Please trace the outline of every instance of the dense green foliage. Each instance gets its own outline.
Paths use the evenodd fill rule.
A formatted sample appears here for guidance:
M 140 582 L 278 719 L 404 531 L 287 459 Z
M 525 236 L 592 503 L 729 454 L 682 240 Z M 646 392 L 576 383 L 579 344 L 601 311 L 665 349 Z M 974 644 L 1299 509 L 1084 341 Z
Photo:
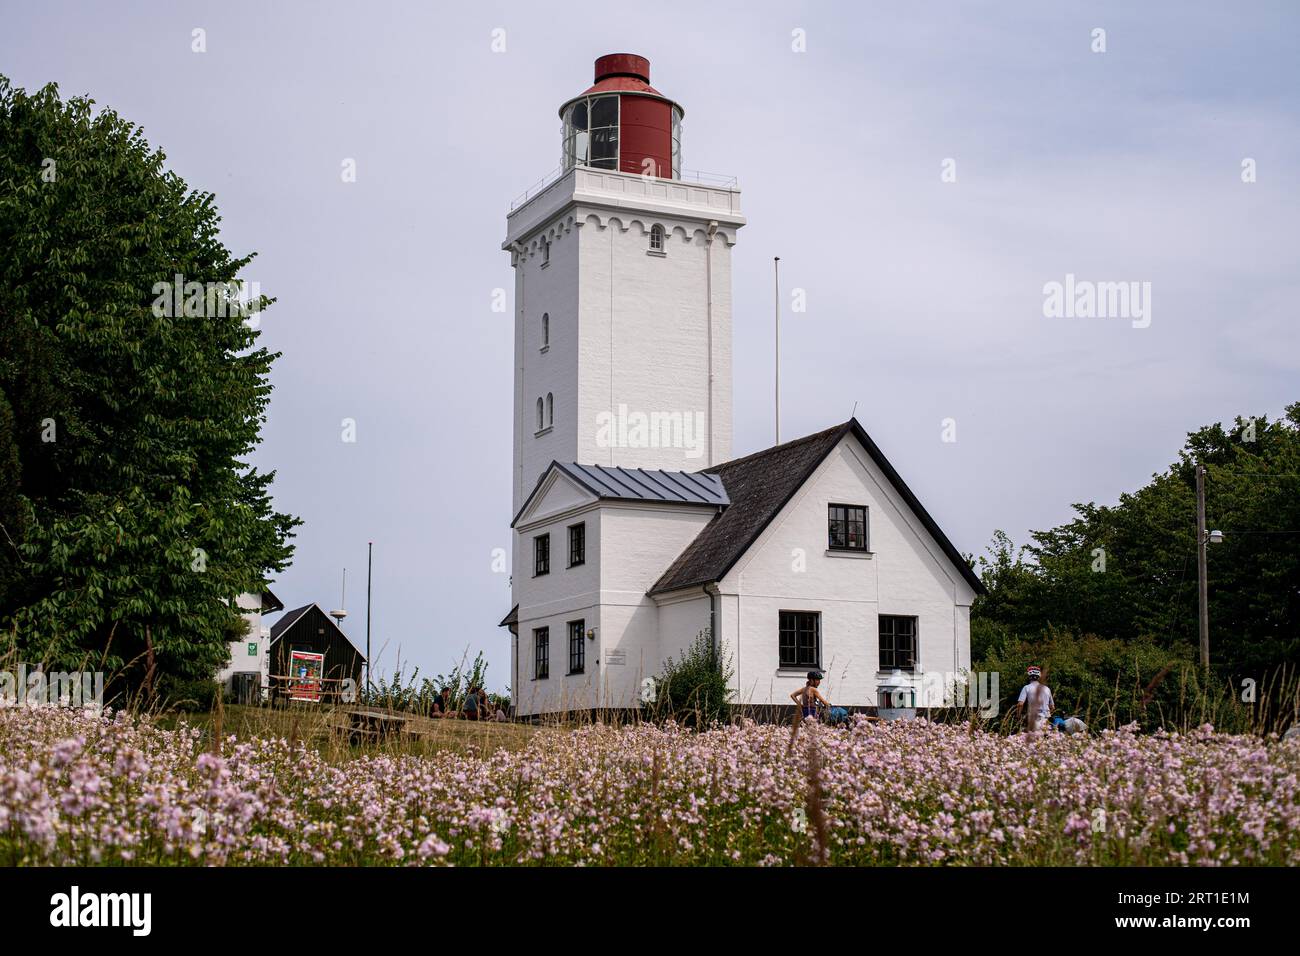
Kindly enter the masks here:
M 972 655 L 978 669 L 1010 668 L 1017 676 L 1031 657 L 1056 671 L 1048 680 L 1059 696 L 1096 701 L 1104 688 L 1126 716 L 1136 717 L 1132 695 L 1163 668 L 1170 672 L 1154 693 L 1154 702 L 1172 703 L 1161 695 L 1195 694 L 1197 685 L 1210 692 L 1253 679 L 1260 687 L 1281 685 L 1300 661 L 1300 408 L 1297 402 L 1278 420 L 1238 418 L 1231 430 L 1218 423 L 1192 432 L 1174 464 L 1138 491 L 1122 495 L 1117 505 L 1075 504 L 1077 517 L 1066 525 L 1033 534 L 1033 543 L 1019 549 L 1000 531 L 978 566 L 989 593 L 977 600 L 972 612 Z M 1194 674 L 1198 657 L 1195 482 L 1195 462 L 1206 463 L 1207 525 L 1224 532 L 1224 543 L 1208 546 L 1211 677 Z
M 488 665 L 481 651 L 467 666 L 466 656 L 453 665 L 451 672 L 421 679 L 418 666 L 408 674 L 399 663 L 390 678 L 380 674 L 375 677 L 371 687 L 362 691 L 361 698 L 365 705 L 428 716 L 434 712 L 434 704 L 444 688 L 450 688 L 450 708 L 457 713 L 462 710 L 470 687 L 485 688 Z M 488 701 L 494 710 L 498 705 L 508 713 L 511 706 L 510 694 L 487 693 Z
M 731 692 L 728 685 L 733 674 L 729 660 L 723 659 L 715 646 L 710 630 L 706 628 L 700 632 L 678 659 L 668 658 L 661 673 L 643 695 L 643 712 L 651 719 L 670 718 L 685 726 L 706 727 L 716 721 L 725 721 L 728 716 L 728 705 Z
M 177 276 L 220 290 L 230 289 L 252 257 L 236 258 L 222 245 L 213 195 L 191 190 L 147 144 L 141 131 L 109 110 L 94 112 L 90 99 L 60 100 L 53 85 L 29 96 L 0 76 L 0 359 L 0 622 L 24 658 L 58 668 L 101 667 L 136 685 L 207 677 L 227 658 L 226 636 L 239 621 L 232 599 L 264 586 L 266 573 L 284 569 L 292 552 L 288 540 L 298 520 L 273 511 L 268 489 L 271 478 L 242 462 L 258 441 L 271 388 L 267 375 L 275 355 L 255 346 L 258 334 L 245 315 L 208 291 L 200 315 L 159 308 L 157 286 Z M 254 311 L 271 304 L 257 295 Z

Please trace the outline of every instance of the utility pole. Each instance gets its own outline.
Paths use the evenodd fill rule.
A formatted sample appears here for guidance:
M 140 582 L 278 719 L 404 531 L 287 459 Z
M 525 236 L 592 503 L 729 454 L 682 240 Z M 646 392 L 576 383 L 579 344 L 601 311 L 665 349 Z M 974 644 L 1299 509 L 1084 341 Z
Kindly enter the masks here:
M 1197 528 L 1198 586 L 1200 655 L 1202 667 L 1208 672 L 1209 668 L 1209 633 L 1207 551 L 1208 532 L 1206 525 L 1205 466 L 1199 461 L 1196 466 Z
M 779 255 L 774 260 L 774 297 L 775 319 L 775 444 L 780 444 L 780 324 Z
M 368 542 L 367 602 L 366 631 L 366 680 L 365 687 L 367 695 L 369 694 L 371 677 L 370 657 L 371 653 L 371 586 L 373 559 L 373 542 Z

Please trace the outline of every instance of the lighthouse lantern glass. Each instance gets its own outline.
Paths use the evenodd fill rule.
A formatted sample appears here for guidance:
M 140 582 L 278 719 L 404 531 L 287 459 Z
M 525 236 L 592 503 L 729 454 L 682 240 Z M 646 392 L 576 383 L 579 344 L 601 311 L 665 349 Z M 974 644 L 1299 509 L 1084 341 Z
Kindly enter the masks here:
M 581 165 L 604 169 L 616 169 L 618 161 L 618 140 L 619 98 L 616 94 L 582 99 L 573 104 L 565 114 L 564 125 L 564 168 L 568 169 Z
M 680 145 L 682 112 L 675 105 L 672 110 L 672 147 L 671 159 L 672 169 L 671 174 L 673 179 L 681 179 L 681 150 Z

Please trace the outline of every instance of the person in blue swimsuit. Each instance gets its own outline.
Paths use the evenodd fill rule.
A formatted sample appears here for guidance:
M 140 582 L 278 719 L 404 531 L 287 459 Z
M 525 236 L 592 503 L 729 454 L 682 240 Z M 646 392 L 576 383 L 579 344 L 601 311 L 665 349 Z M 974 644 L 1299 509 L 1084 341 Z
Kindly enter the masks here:
M 824 675 L 817 671 L 808 671 L 806 687 L 791 693 L 791 698 L 800 708 L 800 714 L 802 718 L 812 717 L 817 718 L 820 705 L 830 709 L 830 702 L 817 690 Z

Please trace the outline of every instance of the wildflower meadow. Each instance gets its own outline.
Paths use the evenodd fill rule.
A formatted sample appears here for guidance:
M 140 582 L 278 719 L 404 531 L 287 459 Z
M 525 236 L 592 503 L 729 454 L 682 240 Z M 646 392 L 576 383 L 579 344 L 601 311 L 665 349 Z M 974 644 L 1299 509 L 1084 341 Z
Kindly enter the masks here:
M 996 734 L 969 726 L 913 721 L 847 727 L 735 724 L 698 732 L 649 724 L 539 730 L 520 750 L 478 748 L 409 755 L 362 751 L 333 760 L 307 743 L 270 735 L 244 739 L 125 712 L 93 714 L 50 707 L 0 710 L 0 864 L 357 865 L 1035 865 L 1186 865 L 1295 864 L 1300 861 L 1300 743 L 1217 733 L 1207 726 L 1190 734 L 1141 733 L 1133 726 L 1089 736 Z

